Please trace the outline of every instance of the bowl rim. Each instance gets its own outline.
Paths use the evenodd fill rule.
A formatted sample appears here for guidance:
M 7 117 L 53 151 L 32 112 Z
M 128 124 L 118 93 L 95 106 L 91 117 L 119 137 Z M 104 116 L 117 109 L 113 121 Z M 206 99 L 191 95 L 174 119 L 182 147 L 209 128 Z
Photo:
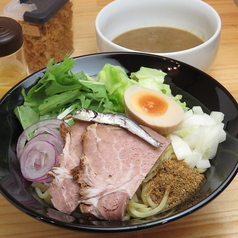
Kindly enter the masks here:
M 161 225 L 167 224 L 192 213 L 203 207 L 214 199 L 232 182 L 233 178 L 237 175 L 238 171 L 238 161 L 230 174 L 224 182 L 214 191 L 208 196 L 204 199 L 191 207 L 183 211 L 166 218 L 154 221 L 150 221 L 136 225 L 132 225 L 117 227 L 92 226 L 81 224 L 70 223 L 66 223 L 56 219 L 41 214 L 37 214 L 27 207 L 24 206 L 11 195 L 6 190 L 0 183 L 0 192 L 6 199 L 20 210 L 28 215 L 33 217 L 38 220 L 45 222 L 49 224 L 58 226 L 64 228 L 68 228 L 80 231 L 101 232 L 123 232 L 134 231 L 149 228 L 157 227 Z M 158 58 L 169 61 L 174 61 L 182 64 L 190 68 L 203 74 L 216 81 L 216 83 L 226 90 L 230 97 L 235 101 L 235 100 L 230 94 L 220 83 L 210 76 L 202 71 L 194 67 L 182 62 L 165 57 L 154 55 L 141 53 L 129 52 L 110 52 L 106 53 L 97 53 L 73 57 L 74 61 L 80 58 L 86 58 L 102 56 L 127 55 L 138 55 L 146 56 L 154 58 Z M 9 95 L 13 92 L 22 82 L 29 80 L 28 78 L 32 77 L 32 74 L 23 80 L 15 86 L 6 94 L 3 97 L 0 101 L 0 106 Z M 34 75 L 40 74 L 45 72 L 45 68 L 38 71 L 33 74 Z M 236 102 L 236 107 L 238 110 L 238 106 Z M 232 137 L 229 135 L 230 138 L 234 138 Z
M 220 37 L 221 30 L 222 26 L 222 22 L 220 17 L 218 13 L 212 6 L 205 2 L 200 0 L 192 0 L 194 1 L 205 6 L 210 9 L 216 19 L 217 23 L 217 27 L 216 30 L 212 36 L 201 44 L 197 46 L 184 50 L 173 52 L 156 53 L 140 51 L 127 48 L 114 43 L 103 34 L 99 25 L 100 18 L 103 18 L 104 14 L 104 11 L 108 10 L 106 9 L 121 2 L 126 1 L 124 0 L 116 0 L 118 1 L 113 1 L 108 4 L 100 10 L 96 17 L 95 24 L 96 37 L 99 38 L 99 37 L 108 44 L 114 48 L 117 48 L 117 52 L 118 51 L 141 52 L 142 53 L 156 54 L 163 55 L 167 57 L 173 57 L 175 54 L 178 55 L 189 53 L 200 49 L 207 46 L 208 45 L 212 44 L 215 39 L 219 39 Z M 171 0 L 171 1 L 173 1 L 175 0 Z M 184 0 L 182 1 L 187 1 L 185 0 Z M 170 0 L 166 0 L 169 1 L 170 1 Z

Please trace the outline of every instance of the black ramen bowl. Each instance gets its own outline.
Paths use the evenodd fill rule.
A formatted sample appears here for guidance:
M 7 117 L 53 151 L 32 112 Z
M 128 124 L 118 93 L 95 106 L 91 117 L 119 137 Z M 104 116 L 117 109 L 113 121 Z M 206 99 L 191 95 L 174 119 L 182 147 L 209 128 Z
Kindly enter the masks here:
M 45 68 L 28 77 L 13 88 L 0 100 L 0 189 L 3 196 L 19 209 L 25 213 L 39 220 L 62 227 L 67 228 L 84 231 L 105 232 L 113 232 L 130 231 L 160 226 L 178 219 L 195 211 L 210 202 L 222 192 L 230 183 L 237 173 L 238 169 L 238 142 L 236 138 L 238 134 L 238 108 L 237 103 L 228 91 L 219 83 L 214 79 L 205 73 L 189 65 L 167 58 L 139 53 L 104 53 L 100 54 L 87 55 L 75 58 L 75 67 L 72 72 L 83 71 L 91 76 L 95 75 L 101 70 L 105 63 L 109 63 L 123 67 L 128 73 L 136 71 L 142 66 L 160 69 L 167 73 L 166 82 L 171 85 L 172 92 L 175 94 L 182 94 L 189 108 L 196 105 L 201 105 L 205 112 L 216 111 L 222 111 L 225 115 L 225 129 L 227 133 L 227 140 L 220 144 L 215 158 L 211 162 L 211 167 L 206 172 L 207 181 L 201 191 L 202 195 L 199 200 L 172 212 L 168 214 L 156 215 L 141 219 L 134 219 L 122 222 L 118 221 L 109 221 L 87 220 L 80 217 L 80 214 L 67 215 L 60 212 L 35 198 L 30 183 L 24 180 L 19 170 L 19 164 L 17 159 L 15 150 L 18 137 L 22 131 L 22 129 L 13 111 L 15 107 L 23 103 L 23 98 L 21 95 L 22 88 L 28 89 L 34 85 L 43 75 Z

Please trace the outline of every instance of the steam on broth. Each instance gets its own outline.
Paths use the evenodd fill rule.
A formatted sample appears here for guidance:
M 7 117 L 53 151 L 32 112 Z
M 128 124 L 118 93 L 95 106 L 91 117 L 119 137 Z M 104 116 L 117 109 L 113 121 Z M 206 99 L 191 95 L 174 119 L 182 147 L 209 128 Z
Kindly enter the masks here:
M 193 34 L 185 30 L 169 27 L 143 27 L 145 28 L 140 28 L 129 31 L 122 34 L 113 39 L 112 42 L 121 46 L 127 48 L 134 50 L 147 52 L 158 53 L 164 53 L 180 51 L 195 47 L 205 42 L 204 40 Z

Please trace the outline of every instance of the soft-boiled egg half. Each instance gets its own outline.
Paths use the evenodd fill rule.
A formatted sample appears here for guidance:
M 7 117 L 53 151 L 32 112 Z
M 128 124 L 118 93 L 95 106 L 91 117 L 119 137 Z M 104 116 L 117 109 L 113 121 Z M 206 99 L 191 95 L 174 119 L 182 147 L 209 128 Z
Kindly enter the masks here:
M 126 90 L 124 94 L 124 99 L 126 108 L 126 112 L 128 115 L 130 117 L 138 123 L 149 127 L 153 129 L 159 133 L 163 135 L 167 135 L 183 120 L 184 116 L 184 111 L 182 107 L 178 103 L 168 96 L 158 91 L 135 85 L 133 85 Z

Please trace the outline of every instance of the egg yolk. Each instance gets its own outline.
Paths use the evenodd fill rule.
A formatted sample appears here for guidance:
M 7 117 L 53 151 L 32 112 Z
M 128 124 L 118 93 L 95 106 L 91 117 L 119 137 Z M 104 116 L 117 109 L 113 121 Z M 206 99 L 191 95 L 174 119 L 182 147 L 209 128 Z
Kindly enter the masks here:
M 160 116 L 166 113 L 166 112 L 168 108 L 168 102 L 161 96 L 153 92 L 143 91 L 142 91 L 135 93 L 131 98 L 131 104 L 134 109 L 135 110 L 140 113 L 146 116 L 153 117 Z

